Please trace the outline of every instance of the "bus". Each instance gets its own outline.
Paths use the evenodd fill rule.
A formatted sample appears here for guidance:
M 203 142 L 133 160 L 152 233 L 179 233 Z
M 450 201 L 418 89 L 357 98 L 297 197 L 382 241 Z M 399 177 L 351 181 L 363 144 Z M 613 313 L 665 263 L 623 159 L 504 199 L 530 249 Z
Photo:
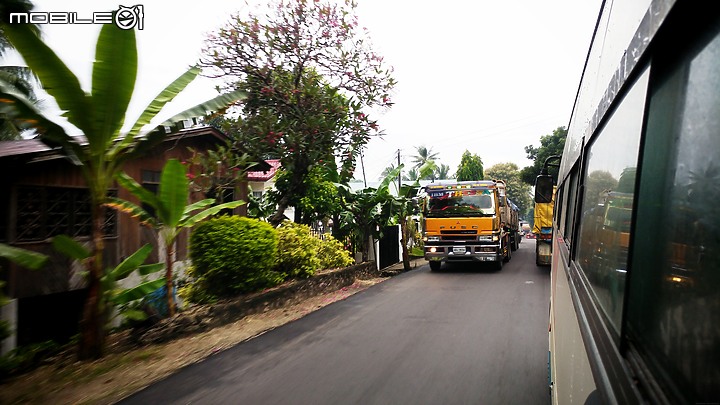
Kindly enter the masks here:
M 570 119 L 558 178 L 553 226 L 549 328 L 549 380 L 552 404 L 685 404 L 720 403 L 720 3 L 679 0 L 615 0 L 602 3 Z

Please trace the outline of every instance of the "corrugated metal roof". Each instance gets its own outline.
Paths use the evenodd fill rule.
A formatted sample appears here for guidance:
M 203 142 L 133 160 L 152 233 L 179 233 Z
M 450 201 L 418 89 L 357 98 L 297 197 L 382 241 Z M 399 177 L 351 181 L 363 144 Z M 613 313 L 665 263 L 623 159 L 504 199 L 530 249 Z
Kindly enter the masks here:
M 48 146 L 38 139 L 24 139 L 26 140 L 6 141 L 0 141 L 0 158 L 18 156 L 39 154 L 42 153 L 54 154 L 53 149 Z M 217 129 L 207 126 L 201 126 L 181 130 L 174 133 L 167 134 L 163 142 L 170 142 L 178 140 L 182 138 L 186 138 L 211 135 L 220 140 L 225 140 L 225 135 Z M 84 136 L 77 136 L 76 138 L 79 143 L 86 143 Z
M 5 141 L 0 141 L 0 157 L 24 155 L 27 154 L 32 154 L 51 151 L 51 148 L 40 141 L 35 139 L 29 139 L 27 140 Z

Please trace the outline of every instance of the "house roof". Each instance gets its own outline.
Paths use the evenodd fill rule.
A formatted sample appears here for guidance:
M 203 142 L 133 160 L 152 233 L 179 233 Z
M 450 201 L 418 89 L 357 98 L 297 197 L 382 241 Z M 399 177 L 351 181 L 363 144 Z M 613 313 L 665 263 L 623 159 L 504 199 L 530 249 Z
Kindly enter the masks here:
M 42 142 L 35 139 L 27 139 L 29 140 L 6 141 L 0 141 L 0 157 L 13 156 L 38 153 L 51 151 L 52 149 Z
M 269 180 L 273 178 L 281 165 L 280 160 L 274 159 L 269 159 L 264 161 L 270 166 L 268 170 L 262 171 L 248 171 L 247 176 L 248 181 L 259 181 L 264 182 Z
M 50 147 L 38 139 L 22 139 L 24 140 L 6 141 L 0 141 L 0 159 L 19 157 L 33 161 L 57 158 L 61 158 L 62 154 L 56 149 Z M 187 129 L 183 129 L 174 133 L 167 134 L 162 142 L 173 142 L 184 139 L 202 136 L 211 136 L 221 141 L 225 140 L 225 135 L 217 129 L 206 126 L 201 126 Z M 81 144 L 85 144 L 85 139 L 81 136 L 76 137 Z

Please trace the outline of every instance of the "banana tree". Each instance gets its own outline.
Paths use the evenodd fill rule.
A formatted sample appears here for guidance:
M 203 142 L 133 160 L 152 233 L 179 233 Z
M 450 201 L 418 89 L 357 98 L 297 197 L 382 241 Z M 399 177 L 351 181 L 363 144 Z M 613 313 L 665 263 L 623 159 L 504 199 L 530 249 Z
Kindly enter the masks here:
M 125 307 L 129 303 L 143 298 L 164 285 L 164 279 L 160 278 L 143 282 L 136 286 L 125 289 L 119 287 L 118 282 L 126 278 L 136 270 L 140 276 L 146 276 L 164 269 L 163 263 L 143 264 L 153 249 L 151 245 L 146 244 L 119 264 L 114 269 L 107 269 L 101 279 L 104 292 L 100 306 L 109 321 L 113 309 L 117 308 L 120 315 L 132 320 L 144 320 L 148 317 L 144 312 Z M 80 260 L 86 260 L 92 257 L 93 252 L 66 235 L 60 235 L 53 238 L 53 245 L 55 249 L 71 259 Z
M 157 95 L 148 105 L 128 132 L 121 134 L 127 109 L 131 99 L 137 74 L 137 48 L 134 30 L 122 30 L 111 24 L 103 25 L 98 38 L 92 74 L 92 88 L 88 93 L 81 88 L 79 80 L 59 58 L 26 24 L 0 24 L 0 28 L 34 73 L 49 95 L 53 97 L 69 123 L 81 131 L 85 137 L 72 137 L 65 128 L 54 122 L 12 86 L 0 79 L 0 113 L 21 127 L 34 129 L 39 135 L 40 140 L 53 147 L 58 147 L 69 160 L 80 167 L 89 190 L 91 204 L 93 257 L 88 263 L 88 294 L 80 326 L 79 359 L 99 358 L 103 355 L 105 336 L 103 315 L 99 307 L 103 291 L 101 280 L 104 272 L 103 259 L 104 248 L 102 227 L 108 190 L 125 161 L 144 154 L 164 137 L 164 131 L 157 128 L 148 132 L 142 132 L 159 112 L 199 74 L 200 69 L 194 66 L 181 75 Z M 175 116 L 166 122 L 170 122 L 219 110 L 244 97 L 244 92 L 236 91 L 221 95 Z
M 418 169 L 419 176 L 415 179 L 413 184 L 401 184 L 398 191 L 398 196 L 394 198 L 390 204 L 388 204 L 399 223 L 401 228 L 401 236 L 402 258 L 404 270 L 409 271 L 410 267 L 408 247 L 408 219 L 411 215 L 415 207 L 416 202 L 415 198 L 417 197 L 421 187 L 419 183 L 419 178 L 426 178 L 431 175 L 437 166 L 434 161 L 428 161 Z M 401 170 L 403 165 L 399 165 Z
M 362 262 L 369 260 L 370 240 L 376 241 L 380 236 L 380 229 L 388 224 L 390 218 L 385 214 L 389 211 L 383 207 L 393 202 L 393 197 L 389 191 L 389 185 L 398 175 L 402 166 L 392 170 L 383 180 L 377 189 L 370 187 L 354 192 L 350 191 L 349 187 L 342 185 L 336 184 L 344 199 L 344 210 L 340 215 L 340 226 L 349 228 L 357 241 L 358 239 L 362 249 Z
M 189 194 L 189 183 L 187 175 L 187 168 L 175 159 L 171 159 L 165 165 L 162 172 L 157 195 L 144 188 L 131 177 L 124 173 L 118 173 L 117 178 L 118 183 L 129 191 L 141 201 L 154 209 L 154 216 L 149 213 L 141 207 L 128 201 L 110 197 L 107 205 L 137 218 L 142 224 L 157 230 L 159 242 L 164 244 L 166 257 L 165 262 L 166 267 L 165 280 L 168 308 L 170 316 L 174 315 L 176 311 L 175 302 L 173 298 L 173 260 L 176 239 L 182 229 L 191 227 L 208 217 L 227 209 L 232 209 L 245 203 L 242 201 L 233 201 L 205 208 L 215 203 L 215 199 L 206 199 L 187 205 Z

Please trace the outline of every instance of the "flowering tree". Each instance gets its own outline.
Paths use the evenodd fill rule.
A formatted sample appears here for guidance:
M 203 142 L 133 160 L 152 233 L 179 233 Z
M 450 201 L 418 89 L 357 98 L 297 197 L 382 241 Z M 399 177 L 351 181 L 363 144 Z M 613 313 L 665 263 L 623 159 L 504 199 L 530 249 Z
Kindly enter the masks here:
M 369 118 L 364 109 L 390 106 L 390 92 L 395 83 L 392 77 L 392 68 L 386 67 L 382 57 L 373 52 L 365 31 L 359 29 L 354 1 L 346 0 L 341 2 L 297 0 L 274 0 L 265 13 L 251 13 L 244 18 L 237 14 L 221 29 L 208 37 L 207 48 L 200 65 L 211 68 L 214 76 L 225 78 L 228 88 L 243 88 L 251 95 L 244 105 L 239 120 L 230 123 L 239 143 L 255 145 L 265 153 L 279 157 L 284 170 L 288 172 L 288 182 L 278 199 L 278 209 L 270 219 L 274 223 L 279 223 L 283 212 L 293 198 L 304 195 L 303 182 L 313 166 L 340 159 L 340 177 L 349 180 L 354 170 L 354 161 L 361 148 L 372 135 L 379 133 L 377 123 Z

